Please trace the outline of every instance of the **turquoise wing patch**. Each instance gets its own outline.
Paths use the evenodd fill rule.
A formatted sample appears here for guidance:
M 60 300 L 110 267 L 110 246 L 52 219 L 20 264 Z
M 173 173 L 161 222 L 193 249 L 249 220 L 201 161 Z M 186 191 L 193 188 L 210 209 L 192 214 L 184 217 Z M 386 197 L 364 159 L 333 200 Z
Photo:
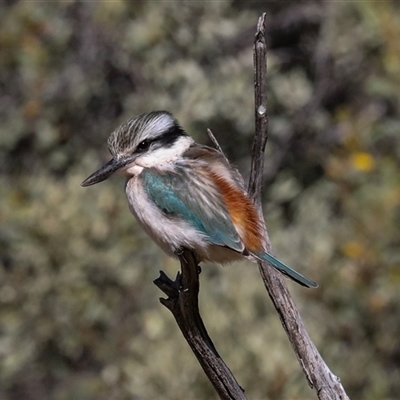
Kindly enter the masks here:
M 144 169 L 140 176 L 146 192 L 150 200 L 160 208 L 167 215 L 181 219 L 185 221 L 207 237 L 210 243 L 216 245 L 225 246 L 239 252 L 244 250 L 243 244 L 234 226 L 227 210 L 221 199 L 216 194 L 218 189 L 210 182 L 195 180 L 189 168 L 177 167 L 181 169 L 176 173 L 165 173 L 161 174 L 152 169 Z

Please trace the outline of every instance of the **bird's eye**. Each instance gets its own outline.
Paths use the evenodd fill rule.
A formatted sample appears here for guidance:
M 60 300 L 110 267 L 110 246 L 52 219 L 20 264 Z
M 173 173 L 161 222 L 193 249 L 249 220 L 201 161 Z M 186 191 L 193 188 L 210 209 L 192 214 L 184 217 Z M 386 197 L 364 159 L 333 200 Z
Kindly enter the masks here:
M 137 149 L 137 150 L 142 151 L 144 151 L 148 149 L 151 143 L 151 141 L 150 141 L 146 139 L 144 140 L 138 144 Z

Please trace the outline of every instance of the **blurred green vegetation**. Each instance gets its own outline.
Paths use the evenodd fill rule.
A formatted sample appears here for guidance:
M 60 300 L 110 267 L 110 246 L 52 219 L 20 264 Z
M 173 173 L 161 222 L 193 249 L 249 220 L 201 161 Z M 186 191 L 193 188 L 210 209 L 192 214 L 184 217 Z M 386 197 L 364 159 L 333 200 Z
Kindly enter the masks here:
M 107 159 L 106 138 L 121 122 L 140 113 L 157 109 L 169 109 L 196 139 L 207 144 L 206 128 L 211 128 L 227 154 L 247 177 L 253 128 L 253 89 L 252 42 L 258 15 L 268 12 L 268 70 L 270 131 L 265 170 L 264 210 L 276 255 L 320 283 L 319 290 L 306 290 L 288 282 L 312 337 L 333 372 L 339 375 L 351 399 L 390 400 L 400 398 L 400 139 L 400 10 L 397 2 L 263 2 L 241 0 L 208 2 L 171 1 L 33 2 L 8 0 L 0 3 L 0 398 L 5 400 L 70 399 L 208 399 L 217 397 L 168 312 L 158 303 L 159 291 L 152 283 L 161 268 L 173 276 L 179 265 L 167 257 L 145 236 L 129 213 L 123 190 L 123 178 L 118 177 L 85 190 L 79 183 Z M 225 268 L 216 265 L 204 266 L 201 278 L 201 308 L 210 335 L 250 399 L 314 399 L 254 266 L 246 262 Z

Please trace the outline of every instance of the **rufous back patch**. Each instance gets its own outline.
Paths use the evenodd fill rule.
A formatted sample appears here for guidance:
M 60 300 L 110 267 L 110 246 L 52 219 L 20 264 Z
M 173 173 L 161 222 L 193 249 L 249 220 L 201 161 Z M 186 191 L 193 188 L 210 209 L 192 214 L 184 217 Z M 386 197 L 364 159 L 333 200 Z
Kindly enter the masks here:
M 223 178 L 211 170 L 210 174 L 222 194 L 224 201 L 232 219 L 232 221 L 240 236 L 246 248 L 251 252 L 255 252 L 263 250 L 263 237 L 258 216 L 254 206 L 250 199 L 239 189 Z

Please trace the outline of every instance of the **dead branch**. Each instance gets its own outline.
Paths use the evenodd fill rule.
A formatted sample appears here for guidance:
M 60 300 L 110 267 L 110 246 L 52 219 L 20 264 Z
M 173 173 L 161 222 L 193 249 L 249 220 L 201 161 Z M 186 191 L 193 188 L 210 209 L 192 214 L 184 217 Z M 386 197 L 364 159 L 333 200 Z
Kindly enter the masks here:
M 287 288 L 283 275 L 267 264 L 259 262 L 259 269 L 269 295 L 279 315 L 281 322 L 310 386 L 315 389 L 320 400 L 346 400 L 348 397 L 338 377 L 331 372 L 308 335 L 301 317 Z M 261 217 L 263 218 L 261 205 L 262 175 L 264 160 L 264 151 L 268 136 L 267 94 L 266 79 L 266 56 L 267 50 L 265 38 L 265 25 L 266 13 L 259 18 L 254 44 L 255 88 L 255 137 L 253 142 L 251 172 L 249 182 L 249 194 L 257 206 Z M 268 251 L 271 252 L 271 245 L 268 237 Z
M 195 256 L 191 251 L 184 249 L 180 255 L 181 271 L 174 282 L 161 271 L 160 277 L 153 282 L 169 297 L 160 300 L 173 314 L 181 331 L 209 379 L 215 388 L 221 399 L 246 399 L 244 392 L 229 369 L 220 357 L 207 332 L 199 312 L 198 302 L 199 284 L 199 269 Z M 315 389 L 320 400 L 349 400 L 338 378 L 328 368 L 309 336 L 302 321 L 301 317 L 290 295 L 282 275 L 266 263 L 259 263 L 259 269 L 269 295 L 278 313 L 285 331 L 288 337 L 310 386 Z M 255 87 L 255 134 L 252 151 L 252 160 L 248 191 L 262 217 L 261 193 L 262 189 L 262 175 L 264 163 L 264 152 L 268 136 L 268 120 L 267 105 L 266 70 L 265 13 L 258 22 L 254 45 Z M 218 143 L 209 130 L 210 136 L 217 149 L 223 153 Z M 267 236 L 267 248 L 271 252 L 270 240 Z
M 207 332 L 204 324 L 200 315 L 198 304 L 199 282 L 199 277 L 200 269 L 197 264 L 194 254 L 190 251 L 185 249 L 179 257 L 181 265 L 181 273 L 178 273 L 175 281 L 171 280 L 160 270 L 160 277 L 153 282 L 169 297 L 166 299 L 160 299 L 160 302 L 171 311 L 182 333 L 192 350 L 210 381 L 213 385 L 221 399 L 228 400 L 246 400 L 243 390 L 237 382 L 235 378 L 218 353 L 212 341 Z

